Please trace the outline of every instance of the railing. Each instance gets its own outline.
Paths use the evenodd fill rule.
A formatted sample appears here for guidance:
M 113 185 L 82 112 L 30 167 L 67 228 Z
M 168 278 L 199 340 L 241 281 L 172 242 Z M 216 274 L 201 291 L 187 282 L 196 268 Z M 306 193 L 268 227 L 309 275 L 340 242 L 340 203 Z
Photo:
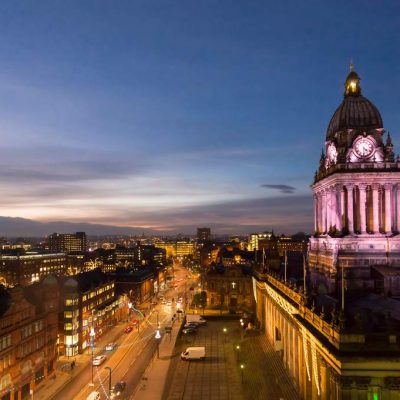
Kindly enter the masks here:
M 339 171 L 350 171 L 355 172 L 361 170 L 364 172 L 376 172 L 385 170 L 386 171 L 393 171 L 400 170 L 400 162 L 351 162 L 347 163 L 342 163 L 333 165 L 326 170 L 318 172 L 316 176 L 315 182 L 316 182 L 327 176 Z

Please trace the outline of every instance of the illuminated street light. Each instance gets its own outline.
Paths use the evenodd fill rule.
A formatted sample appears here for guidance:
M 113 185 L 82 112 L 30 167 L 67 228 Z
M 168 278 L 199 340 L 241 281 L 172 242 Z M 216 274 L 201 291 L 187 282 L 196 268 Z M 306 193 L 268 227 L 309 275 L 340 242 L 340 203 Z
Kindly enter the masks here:
M 91 378 L 91 382 L 90 386 L 94 386 L 94 373 L 93 369 L 94 353 L 94 341 L 95 337 L 94 320 L 94 310 L 92 310 L 92 315 L 91 326 L 89 336 L 90 334 L 91 344 L 91 373 L 92 371 Z
M 159 347 L 161 336 L 160 330 L 158 328 L 156 331 L 155 338 L 157 342 L 157 357 L 159 360 Z
M 240 345 L 236 345 L 236 349 L 238 353 L 238 360 L 240 363 Z
M 240 365 L 241 371 L 241 375 L 242 385 L 244 382 L 244 364 L 242 364 Z
M 224 327 L 223 330 L 224 344 L 226 342 L 226 338 L 227 328 Z

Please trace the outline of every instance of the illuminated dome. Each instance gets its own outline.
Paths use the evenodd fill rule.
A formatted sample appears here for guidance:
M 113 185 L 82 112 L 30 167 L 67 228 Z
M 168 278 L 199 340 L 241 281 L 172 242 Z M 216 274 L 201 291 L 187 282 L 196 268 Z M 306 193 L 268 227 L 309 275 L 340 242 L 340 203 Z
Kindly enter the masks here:
M 366 130 L 383 128 L 383 124 L 381 116 L 378 110 L 373 103 L 363 96 L 361 95 L 360 78 L 351 65 L 351 70 L 346 79 L 345 86 L 344 100 L 333 115 L 328 126 L 327 133 L 327 139 L 330 139 L 336 132 L 348 129 Z

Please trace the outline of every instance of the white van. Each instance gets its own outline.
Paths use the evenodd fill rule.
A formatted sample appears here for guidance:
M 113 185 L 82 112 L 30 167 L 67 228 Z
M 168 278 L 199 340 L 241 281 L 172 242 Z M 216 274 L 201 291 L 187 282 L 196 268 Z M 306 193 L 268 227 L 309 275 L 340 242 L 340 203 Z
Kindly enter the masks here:
M 185 351 L 181 353 L 181 359 L 184 360 L 203 360 L 205 357 L 205 347 L 188 347 Z
M 98 391 L 93 391 L 87 396 L 86 400 L 99 400 L 101 399 L 100 394 Z
M 205 324 L 206 322 L 206 321 L 202 316 L 195 314 L 187 314 L 186 317 L 186 323 L 190 323 Z

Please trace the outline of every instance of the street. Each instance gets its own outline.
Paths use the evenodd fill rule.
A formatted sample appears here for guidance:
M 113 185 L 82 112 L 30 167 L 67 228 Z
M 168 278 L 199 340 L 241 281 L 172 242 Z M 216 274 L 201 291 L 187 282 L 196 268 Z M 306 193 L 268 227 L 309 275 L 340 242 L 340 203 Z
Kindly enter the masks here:
M 98 391 L 101 395 L 101 399 L 109 399 L 109 371 L 106 367 L 111 368 L 111 387 L 116 383 L 121 380 L 126 382 L 126 387 L 120 399 L 128 399 L 134 394 L 141 380 L 143 373 L 152 361 L 157 349 L 155 335 L 159 324 L 161 335 L 165 335 L 165 326 L 171 325 L 173 315 L 177 315 L 176 300 L 180 297 L 185 298 L 185 291 L 196 281 L 187 279 L 187 272 L 184 268 L 174 265 L 175 279 L 171 283 L 172 287 L 161 293 L 166 301 L 161 302 L 145 310 L 146 318 L 141 320 L 139 332 L 136 326 L 131 333 L 125 333 L 124 329 L 130 324 L 121 324 L 114 336 L 108 334 L 104 335 L 111 342 L 116 343 L 116 348 L 112 351 L 107 351 L 103 348 L 97 348 L 95 343 L 94 357 L 103 353 L 107 358 L 100 366 L 93 366 L 93 385 L 91 385 L 92 377 L 91 355 L 86 356 L 86 367 L 75 374 L 71 371 L 71 379 L 58 391 L 52 394 L 49 399 L 68 399 L 85 400 L 92 391 Z M 134 309 L 132 309 L 131 319 L 139 318 Z M 103 336 L 102 343 L 106 342 Z M 182 307 L 187 306 L 183 303 Z

